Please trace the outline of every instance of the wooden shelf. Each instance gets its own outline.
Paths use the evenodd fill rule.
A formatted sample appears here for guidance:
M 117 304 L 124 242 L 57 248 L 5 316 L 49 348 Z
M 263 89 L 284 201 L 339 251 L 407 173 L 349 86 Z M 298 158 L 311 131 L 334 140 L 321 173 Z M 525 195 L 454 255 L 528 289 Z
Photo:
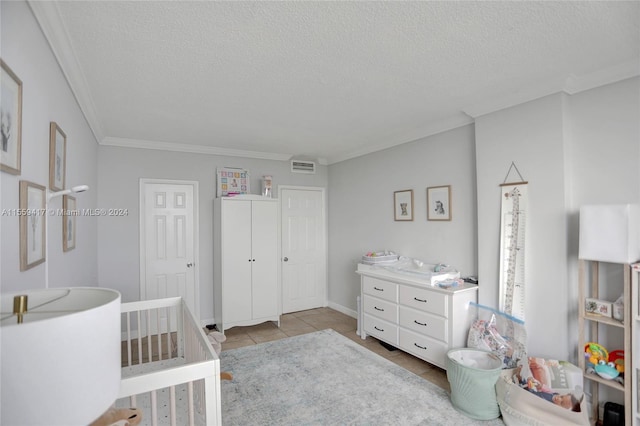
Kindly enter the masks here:
M 587 313 L 585 307 L 585 299 L 590 298 L 598 298 L 600 289 L 599 276 L 599 268 L 600 262 L 595 261 L 579 260 L 579 272 L 578 276 L 579 286 L 578 292 L 579 314 L 579 333 L 578 337 L 579 351 L 581 355 L 587 342 L 598 342 L 600 332 L 605 335 L 608 331 L 608 327 L 613 327 L 622 329 L 624 336 L 625 370 L 625 380 L 623 385 L 614 380 L 605 379 L 595 374 L 585 372 L 585 356 L 579 356 L 579 365 L 583 372 L 584 382 L 590 382 L 592 412 L 590 416 L 591 421 L 598 420 L 599 390 L 600 385 L 623 392 L 624 396 L 625 418 L 630 419 L 636 416 L 632 408 L 632 383 L 637 379 L 633 377 L 634 363 L 632 345 L 637 343 L 632 332 L 633 318 L 640 316 L 640 314 L 632 313 L 632 303 L 638 303 L 638 301 L 632 302 L 631 266 L 627 264 L 619 264 L 623 267 L 624 309 L 624 321 L 620 321 L 613 318 Z M 599 327 L 601 324 L 607 327 Z M 636 423 L 630 423 L 640 426 Z
M 588 313 L 584 315 L 585 320 L 588 320 L 600 323 L 617 327 L 624 328 L 624 324 L 620 321 L 613 318 L 608 317 L 604 317 L 600 315 Z
M 584 373 L 584 378 L 589 380 L 594 381 L 614 389 L 624 392 L 625 390 L 624 386 L 622 385 L 618 382 L 613 380 L 607 379 L 605 379 L 601 377 L 596 374 Z

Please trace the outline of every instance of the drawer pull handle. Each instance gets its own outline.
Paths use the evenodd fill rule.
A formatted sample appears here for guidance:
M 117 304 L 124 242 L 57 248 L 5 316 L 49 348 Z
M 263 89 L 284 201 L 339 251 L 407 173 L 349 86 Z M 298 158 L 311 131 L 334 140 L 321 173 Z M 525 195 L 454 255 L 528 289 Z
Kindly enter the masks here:
M 415 323 L 422 326 L 428 326 L 426 325 L 428 324 L 419 322 L 416 320 L 414 320 L 414 324 Z
M 422 300 L 424 299 L 419 299 L 416 297 L 414 297 L 414 300 L 425 303 L 428 301 L 426 299 Z
M 375 309 L 379 311 L 384 312 L 384 309 L 383 308 L 379 308 L 376 306 L 374 306 L 374 310 Z
M 384 289 L 378 288 L 374 286 L 374 288 L 373 286 L 374 290 L 380 291 L 384 291 Z
M 384 332 L 384 330 L 379 328 L 376 326 L 374 326 L 374 330 L 375 329 L 379 331 Z
M 425 350 L 428 348 L 419 345 L 416 343 L 414 343 L 415 346 L 421 349 Z

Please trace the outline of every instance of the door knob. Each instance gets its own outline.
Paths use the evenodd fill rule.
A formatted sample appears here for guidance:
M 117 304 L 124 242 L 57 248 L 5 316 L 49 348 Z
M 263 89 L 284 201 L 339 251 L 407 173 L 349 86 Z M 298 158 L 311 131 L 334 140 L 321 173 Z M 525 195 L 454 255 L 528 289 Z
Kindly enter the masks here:
M 287 262 L 289 260 L 288 257 L 284 257 L 283 260 L 285 262 Z
M 193 266 L 193 264 L 194 263 L 190 262 L 185 265 L 189 268 Z

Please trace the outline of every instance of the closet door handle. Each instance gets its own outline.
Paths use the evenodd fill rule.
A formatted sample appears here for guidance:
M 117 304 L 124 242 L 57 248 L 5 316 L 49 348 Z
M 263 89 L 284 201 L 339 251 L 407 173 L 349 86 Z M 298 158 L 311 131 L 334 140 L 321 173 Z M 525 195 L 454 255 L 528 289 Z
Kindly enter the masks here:
M 283 260 L 285 262 L 287 262 L 289 260 L 288 257 L 284 257 Z

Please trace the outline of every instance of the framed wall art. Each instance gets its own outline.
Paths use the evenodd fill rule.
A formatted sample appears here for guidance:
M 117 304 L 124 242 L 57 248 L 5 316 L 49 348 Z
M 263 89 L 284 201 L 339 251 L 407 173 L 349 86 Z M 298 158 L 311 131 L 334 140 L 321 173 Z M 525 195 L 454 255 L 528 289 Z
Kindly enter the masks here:
M 452 218 L 451 193 L 451 185 L 446 186 L 428 187 L 427 190 L 427 219 L 435 221 L 450 221 Z
M 1 138 L 0 155 L 0 170 L 11 174 L 18 175 L 21 173 L 21 152 L 22 108 L 22 82 L 1 58 L 0 60 L 0 134 Z
M 59 191 L 65 188 L 66 153 L 66 135 L 59 126 L 54 122 L 50 122 L 50 133 L 49 182 L 49 187 L 51 191 Z
M 217 171 L 217 197 L 224 197 L 250 193 L 250 179 L 248 170 L 237 168 L 219 168 Z
M 76 198 L 68 195 L 63 195 L 63 251 L 66 252 L 74 249 L 76 244 L 76 223 L 77 209 Z
M 20 270 L 24 271 L 33 267 L 45 261 L 46 228 L 45 230 L 46 187 L 27 181 L 19 181 L 19 194 L 20 214 L 19 218 L 20 236 Z
M 413 190 L 403 190 L 399 191 L 394 191 L 394 221 L 413 221 Z

